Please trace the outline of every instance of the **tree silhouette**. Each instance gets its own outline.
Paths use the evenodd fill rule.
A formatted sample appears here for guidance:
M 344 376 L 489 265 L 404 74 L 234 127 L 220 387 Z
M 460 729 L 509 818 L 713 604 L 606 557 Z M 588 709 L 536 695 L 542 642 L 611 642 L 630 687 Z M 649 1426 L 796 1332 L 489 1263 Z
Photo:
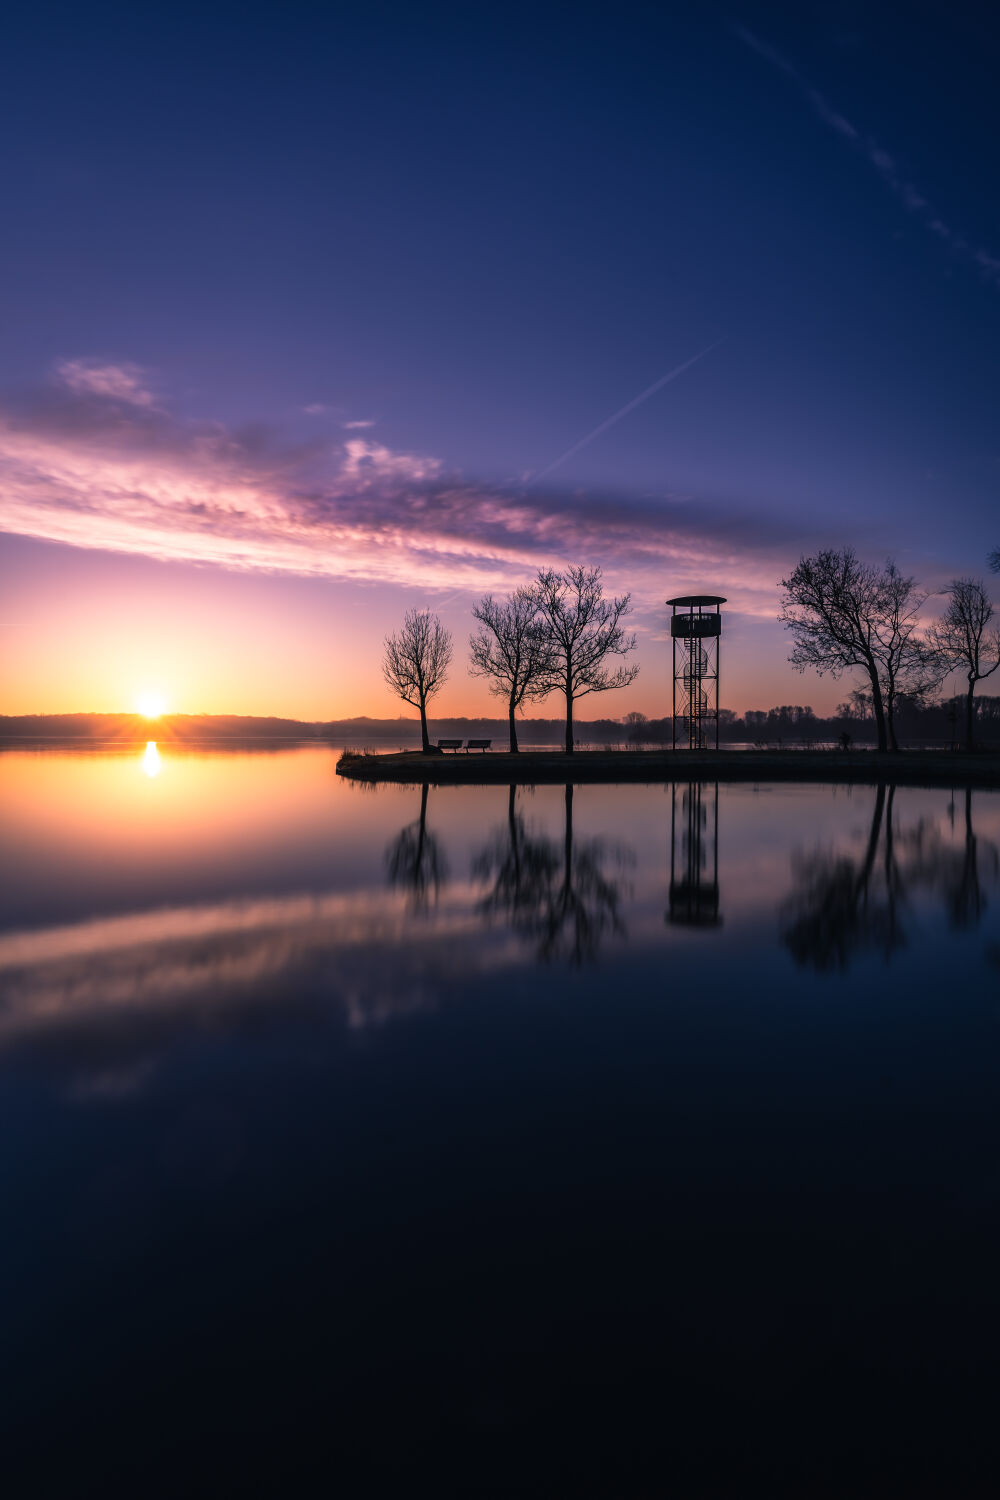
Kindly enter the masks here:
M 992 842 L 986 841 L 980 847 L 980 841 L 975 834 L 972 815 L 972 787 L 966 787 L 964 797 L 964 843 L 961 853 L 946 863 L 935 858 L 934 864 L 939 871 L 950 925 L 959 931 L 973 928 L 979 924 L 987 904 L 979 858 L 982 854 L 989 875 L 995 880 L 1000 874 L 1000 854 Z
M 516 788 L 510 787 L 507 822 L 473 863 L 473 874 L 490 885 L 477 908 L 488 918 L 505 920 L 515 932 L 536 942 L 539 957 L 548 962 L 564 959 L 576 967 L 596 958 L 601 942 L 607 933 L 625 934 L 619 907 L 623 893 L 623 880 L 605 874 L 605 864 L 613 858 L 621 871 L 633 856 L 622 846 L 609 846 L 599 838 L 578 842 L 573 833 L 573 785 L 564 787 L 564 835 L 561 843 L 529 832 L 516 809 Z
M 965 723 L 965 749 L 970 752 L 974 747 L 975 705 L 974 698 L 977 683 L 991 676 L 1000 666 L 1000 630 L 988 628 L 995 611 L 981 581 L 967 577 L 953 580 L 946 591 L 949 601 L 943 616 L 930 630 L 929 639 L 945 670 L 958 669 L 964 670 L 967 680 Z
M 402 630 L 386 637 L 384 642 L 383 675 L 388 686 L 402 700 L 419 709 L 423 752 L 430 751 L 426 712 L 427 703 L 445 682 L 452 655 L 452 637 L 438 617 L 425 611 L 411 610 L 406 613 Z
M 543 569 L 538 574 L 537 591 L 552 657 L 548 681 L 549 690 L 563 692 L 566 704 L 565 752 L 574 753 L 573 704 L 587 694 L 627 687 L 637 676 L 638 666 L 612 668 L 606 658 L 625 656 L 636 647 L 635 635 L 627 635 L 620 621 L 631 611 L 630 595 L 604 600 L 600 569 L 571 566 L 561 573 Z
M 934 823 L 922 818 L 908 829 L 898 827 L 894 812 L 895 786 L 878 785 L 867 842 L 860 860 L 848 854 L 821 851 L 795 857 L 792 868 L 797 887 L 785 906 L 782 938 L 797 962 L 822 970 L 845 969 L 854 955 L 869 948 L 888 958 L 907 942 L 903 918 L 909 898 L 918 888 L 941 895 L 950 926 L 958 930 L 977 926 L 987 905 L 983 879 L 1000 879 L 1000 855 L 992 843 L 978 840 L 973 829 L 971 787 L 965 791 L 965 836 L 961 850 L 948 842 Z
M 917 634 L 919 613 L 928 596 L 917 591 L 914 577 L 903 576 L 890 559 L 882 569 L 881 577 L 884 594 L 883 609 L 875 614 L 873 628 L 885 707 L 889 748 L 897 752 L 899 748 L 896 731 L 896 709 L 900 698 L 922 700 L 944 675 L 937 654 Z
M 558 849 L 551 840 L 531 834 L 517 808 L 517 785 L 510 785 L 508 793 L 507 824 L 495 832 L 491 840 L 473 862 L 473 875 L 491 886 L 478 904 L 479 913 L 490 918 L 501 917 L 518 932 L 533 931 L 539 911 L 546 901 L 558 868 Z
M 540 617 L 540 604 L 536 589 L 517 588 L 507 601 L 498 601 L 488 594 L 473 607 L 473 615 L 481 627 L 470 636 L 471 674 L 487 678 L 492 694 L 508 699 L 510 753 L 518 753 L 516 714 L 524 702 L 547 696 L 552 669 L 552 649 Z
M 387 847 L 385 854 L 388 881 L 391 887 L 404 889 L 409 893 L 411 909 L 418 912 L 426 911 L 432 903 L 436 903 L 440 889 L 447 879 L 447 863 L 436 836 L 428 830 L 426 825 L 429 787 L 425 784 L 421 789 L 420 809 L 418 818 L 403 828 Z
M 845 969 L 856 952 L 875 946 L 887 954 L 899 943 L 895 912 L 890 913 L 888 901 L 872 889 L 886 805 L 886 785 L 878 784 L 868 839 L 860 862 L 843 853 L 831 855 L 822 850 L 794 859 L 793 868 L 796 888 L 785 909 L 782 938 L 799 965 L 809 964 L 819 970 Z
M 779 619 L 790 630 L 794 643 L 789 659 L 799 671 L 809 667 L 837 678 L 846 670 L 859 668 L 867 672 L 880 752 L 888 749 L 890 733 L 895 748 L 894 710 L 896 694 L 905 687 L 910 690 L 928 674 L 927 660 L 914 631 L 920 602 L 913 579 L 902 576 L 890 560 L 881 569 L 860 562 L 852 548 L 839 550 L 825 549 L 810 557 L 802 557 L 792 574 L 780 582 L 784 592 Z

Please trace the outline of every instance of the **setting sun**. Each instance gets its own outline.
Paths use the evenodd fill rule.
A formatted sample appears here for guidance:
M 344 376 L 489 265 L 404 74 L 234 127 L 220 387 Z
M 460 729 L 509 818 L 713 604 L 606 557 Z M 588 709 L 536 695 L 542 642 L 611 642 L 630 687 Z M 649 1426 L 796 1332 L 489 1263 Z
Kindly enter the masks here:
M 137 711 L 143 716 L 150 719 L 159 718 L 165 711 L 165 702 L 162 694 L 155 691 L 144 691 L 138 695 L 136 702 Z

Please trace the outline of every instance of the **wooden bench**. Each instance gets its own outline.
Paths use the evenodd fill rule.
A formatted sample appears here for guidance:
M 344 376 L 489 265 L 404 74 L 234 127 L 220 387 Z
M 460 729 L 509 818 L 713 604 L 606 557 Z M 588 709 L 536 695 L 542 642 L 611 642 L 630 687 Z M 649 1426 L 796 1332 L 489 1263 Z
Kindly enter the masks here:
M 484 753 L 490 749 L 492 743 L 492 739 L 469 739 L 466 744 L 466 753 L 473 750 L 478 750 Z
M 451 751 L 456 752 L 461 750 L 463 742 L 461 738 L 455 739 L 450 739 L 446 738 L 437 740 L 437 748 L 442 751 Z

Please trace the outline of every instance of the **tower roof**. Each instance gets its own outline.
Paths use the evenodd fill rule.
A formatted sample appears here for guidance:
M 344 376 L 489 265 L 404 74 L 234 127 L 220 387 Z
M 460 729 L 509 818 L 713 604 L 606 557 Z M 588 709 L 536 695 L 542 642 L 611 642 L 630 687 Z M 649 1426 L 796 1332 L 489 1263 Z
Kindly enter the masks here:
M 664 601 L 669 605 L 679 607 L 697 607 L 717 605 L 727 602 L 724 597 L 712 595 L 692 595 L 688 596 L 681 596 Z

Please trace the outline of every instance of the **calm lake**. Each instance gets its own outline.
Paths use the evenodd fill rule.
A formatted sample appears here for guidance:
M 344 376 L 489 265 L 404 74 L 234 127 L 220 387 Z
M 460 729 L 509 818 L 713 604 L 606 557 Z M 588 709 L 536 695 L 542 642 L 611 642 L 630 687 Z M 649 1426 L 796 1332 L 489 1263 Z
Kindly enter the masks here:
M 337 779 L 335 750 L 179 753 L 154 745 L 125 753 L 11 752 L 0 754 L 0 1203 L 2 1471 L 8 1493 L 347 1493 L 459 1486 L 465 1494 L 742 1494 L 764 1478 L 804 1495 L 907 1493 L 906 1479 L 958 1496 L 993 1493 L 1000 1243 L 1000 793 L 851 786 L 363 789 Z

